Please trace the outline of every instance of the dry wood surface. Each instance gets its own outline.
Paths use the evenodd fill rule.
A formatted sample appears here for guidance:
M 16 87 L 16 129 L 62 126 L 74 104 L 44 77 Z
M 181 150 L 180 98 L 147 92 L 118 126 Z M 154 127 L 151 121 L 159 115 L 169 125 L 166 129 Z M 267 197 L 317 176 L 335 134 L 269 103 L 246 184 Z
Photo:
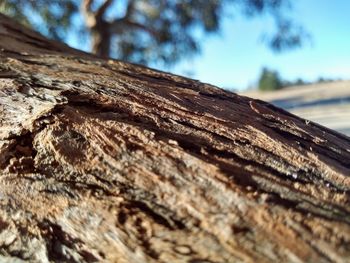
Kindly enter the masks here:
M 297 117 L 265 102 L 237 95 L 197 81 L 114 60 L 103 60 L 44 38 L 0 15 L 0 262 L 178 262 L 201 263 L 236 262 L 350 262 L 350 138 L 316 124 Z

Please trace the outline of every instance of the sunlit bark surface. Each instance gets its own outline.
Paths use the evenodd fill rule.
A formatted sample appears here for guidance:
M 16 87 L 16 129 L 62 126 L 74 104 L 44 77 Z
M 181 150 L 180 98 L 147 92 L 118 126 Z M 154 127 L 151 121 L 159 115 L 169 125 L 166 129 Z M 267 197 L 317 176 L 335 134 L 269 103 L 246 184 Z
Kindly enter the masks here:
M 159 262 L 350 262 L 350 141 L 348 137 L 297 117 L 263 102 L 240 96 L 197 81 L 113 60 L 102 60 L 48 40 L 0 15 L 0 262 L 7 262 Z

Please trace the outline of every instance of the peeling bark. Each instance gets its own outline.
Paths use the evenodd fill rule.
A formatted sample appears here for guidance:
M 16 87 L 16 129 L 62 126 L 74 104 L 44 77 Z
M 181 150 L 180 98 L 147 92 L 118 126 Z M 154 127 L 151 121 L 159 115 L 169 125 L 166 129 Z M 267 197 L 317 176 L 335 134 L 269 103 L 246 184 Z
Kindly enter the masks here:
M 298 117 L 264 102 L 240 96 L 197 81 L 113 60 L 103 60 L 44 38 L 0 15 L 0 262 L 175 262 L 350 262 L 350 178 L 350 141 L 348 137 Z

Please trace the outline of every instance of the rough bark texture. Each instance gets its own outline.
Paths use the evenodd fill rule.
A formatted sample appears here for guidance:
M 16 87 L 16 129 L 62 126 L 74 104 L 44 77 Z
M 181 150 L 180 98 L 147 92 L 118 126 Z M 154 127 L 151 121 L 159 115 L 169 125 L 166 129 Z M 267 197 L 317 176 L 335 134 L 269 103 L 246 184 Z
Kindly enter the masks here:
M 51 41 L 14 23 L 0 14 L 0 262 L 9 262 L 113 262 L 350 262 L 350 141 L 348 137 L 292 115 L 267 103 L 234 94 L 200 82 L 113 60 L 102 60 Z

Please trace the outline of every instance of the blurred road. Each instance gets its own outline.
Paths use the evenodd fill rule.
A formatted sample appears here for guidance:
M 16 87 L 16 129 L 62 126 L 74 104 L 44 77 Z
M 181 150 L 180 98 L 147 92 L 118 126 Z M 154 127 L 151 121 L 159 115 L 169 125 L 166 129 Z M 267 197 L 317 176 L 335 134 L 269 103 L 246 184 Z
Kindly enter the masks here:
M 267 92 L 251 91 L 240 93 L 242 95 L 267 101 L 277 106 L 285 109 L 301 117 L 312 121 L 347 135 L 350 136 L 350 81 L 339 81 L 337 82 L 323 83 L 300 86 L 296 86 L 273 92 Z

